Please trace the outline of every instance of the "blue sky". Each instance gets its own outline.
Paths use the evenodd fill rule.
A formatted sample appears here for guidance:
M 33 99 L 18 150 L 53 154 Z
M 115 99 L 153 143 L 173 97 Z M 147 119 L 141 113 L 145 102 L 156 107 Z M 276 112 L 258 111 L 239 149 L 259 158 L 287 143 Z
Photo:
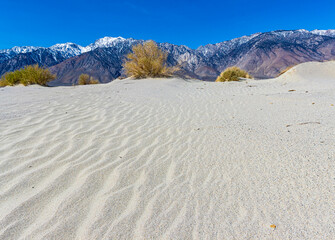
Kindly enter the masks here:
M 193 48 L 210 43 L 215 43 L 253 33 L 284 29 L 298 29 L 303 28 L 308 30 L 319 29 L 335 29 L 335 0 L 307 0 L 303 1 L 287 0 L 234 0 L 224 1 L 208 0 L 178 1 L 172 0 L 168 1 L 150 0 L 144 1 L 126 0 L 122 1 L 90 0 L 60 0 L 56 1 L 42 0 L 0 0 L 0 49 L 26 45 L 43 46 L 47 47 L 56 43 L 73 42 L 85 46 L 99 38 L 106 36 L 132 38 L 139 39 L 152 39 L 158 42 L 168 42 L 180 45 L 186 45 Z

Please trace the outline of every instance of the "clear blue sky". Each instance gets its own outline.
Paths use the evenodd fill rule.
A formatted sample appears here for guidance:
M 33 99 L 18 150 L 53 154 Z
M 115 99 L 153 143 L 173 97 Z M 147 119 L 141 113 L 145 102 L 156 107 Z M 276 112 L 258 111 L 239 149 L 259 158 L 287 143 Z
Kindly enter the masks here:
M 298 29 L 303 28 L 308 30 L 319 29 L 335 29 L 335 0 L 307 0 L 303 1 L 289 0 L 220 0 L 195 0 L 179 1 L 171 0 L 167 1 L 151 0 L 142 1 L 128 0 L 119 1 L 95 0 L 60 0 L 56 1 L 42 0 L 0 0 L 0 49 L 26 45 L 43 46 L 47 47 L 56 43 L 69 42 L 74 42 L 84 46 L 99 38 L 106 36 L 132 38 L 139 39 L 152 39 L 159 42 L 168 42 L 176 44 L 183 44 L 193 48 L 210 43 L 215 43 L 253 33 L 283 29 Z

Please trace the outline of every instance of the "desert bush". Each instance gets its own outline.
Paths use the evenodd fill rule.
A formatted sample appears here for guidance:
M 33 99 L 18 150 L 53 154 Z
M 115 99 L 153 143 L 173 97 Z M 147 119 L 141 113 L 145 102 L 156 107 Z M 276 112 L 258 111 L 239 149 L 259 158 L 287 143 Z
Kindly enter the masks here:
M 285 68 L 285 69 L 280 72 L 277 76 L 278 77 L 282 75 L 288 71 L 296 65 L 292 65 Z
M 157 45 L 154 41 L 148 41 L 143 44 L 139 44 L 132 47 L 132 53 L 128 54 L 125 61 L 123 65 L 125 72 L 128 77 L 143 78 L 150 77 L 154 78 L 161 77 L 167 77 L 171 76 L 178 68 L 167 67 L 166 63 L 167 57 L 167 53 L 159 49 Z
M 3 75 L 1 79 L 0 86 L 13 86 L 19 84 L 22 80 L 22 72 L 18 71 L 14 71 L 16 72 L 8 72 L 4 75 Z
M 37 64 L 35 65 L 26 66 L 23 70 L 22 75 L 23 73 L 23 77 L 22 84 L 26 85 L 35 84 L 46 86 L 48 82 L 53 81 L 56 77 L 57 76 L 53 74 L 47 69 L 40 67 Z
M 98 81 L 100 80 L 98 80 L 93 77 L 88 75 L 89 74 L 81 74 L 78 79 L 78 84 L 81 85 L 97 84 L 101 83 Z
M 252 78 L 252 76 L 250 75 L 245 71 L 239 68 L 234 66 L 235 67 L 230 67 L 226 69 L 217 77 L 216 82 L 234 81 L 239 81 L 241 77 L 242 78 Z
M 51 74 L 49 70 L 44 68 L 40 67 L 36 64 L 37 65 L 30 65 L 23 68 L 24 69 L 17 70 L 13 72 L 8 72 L 3 75 L 0 81 L 0 86 L 13 86 L 18 84 L 22 84 L 26 86 L 28 85 L 35 84 L 46 86 L 48 82 L 54 80 L 56 77 L 56 75 Z
M 78 79 L 78 84 L 80 85 L 84 85 L 88 84 L 89 80 L 89 75 L 87 74 L 81 74 Z
M 3 87 L 8 86 L 7 82 L 6 82 L 2 79 L 0 79 L 0 87 Z
M 92 77 L 90 77 L 89 85 L 90 84 L 98 84 L 101 82 L 99 80 Z

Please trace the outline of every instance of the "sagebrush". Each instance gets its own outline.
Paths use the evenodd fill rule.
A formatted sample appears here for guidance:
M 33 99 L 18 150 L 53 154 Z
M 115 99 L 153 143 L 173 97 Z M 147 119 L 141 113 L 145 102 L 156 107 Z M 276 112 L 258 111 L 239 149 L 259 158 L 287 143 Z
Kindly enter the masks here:
M 242 78 L 252 78 L 252 76 L 250 75 L 245 71 L 239 68 L 234 66 L 235 67 L 230 67 L 226 69 L 217 77 L 216 82 L 236 81 L 238 81 Z
M 56 75 L 52 74 L 48 69 L 41 67 L 40 67 L 36 64 L 37 65 L 32 65 L 26 66 L 22 69 L 11 72 L 8 72 L 4 74 L 1 78 L 0 82 L 0 86 L 12 86 L 20 84 L 22 84 L 26 86 L 28 85 L 37 84 L 43 86 L 47 86 L 47 83 L 55 79 Z
M 100 83 L 98 79 L 96 79 L 93 77 L 87 74 L 81 74 L 78 79 L 78 84 L 81 85 L 97 84 L 99 84 Z
M 157 44 L 153 41 L 148 41 L 143 44 L 139 44 L 132 47 L 132 53 L 128 54 L 125 61 L 123 65 L 125 72 L 128 77 L 141 78 L 145 78 L 149 77 L 153 78 L 162 77 L 168 77 L 172 76 L 174 72 L 178 70 L 177 67 L 168 67 L 166 63 L 167 59 L 167 53 L 158 48 Z

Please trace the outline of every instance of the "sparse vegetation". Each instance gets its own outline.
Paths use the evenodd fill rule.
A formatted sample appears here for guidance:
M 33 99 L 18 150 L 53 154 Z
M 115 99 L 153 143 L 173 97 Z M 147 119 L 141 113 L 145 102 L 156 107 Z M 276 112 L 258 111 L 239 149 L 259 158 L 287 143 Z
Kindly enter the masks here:
M 161 77 L 167 77 L 172 76 L 173 73 L 178 70 L 176 67 L 170 68 L 172 67 L 167 67 L 166 63 L 167 57 L 167 53 L 159 49 L 157 45 L 154 41 L 149 41 L 142 44 L 138 44 L 132 48 L 132 53 L 128 53 L 126 60 L 123 65 L 125 72 L 128 77 L 143 78 L 150 77 L 154 78 Z
M 1 78 L 0 83 L 0 87 L 8 86 L 12 86 L 20 84 L 22 84 L 26 86 L 28 85 L 37 84 L 43 86 L 47 86 L 47 83 L 55 79 L 56 75 L 52 74 L 48 69 L 41 67 L 40 68 L 37 64 L 35 65 L 31 65 L 27 66 L 22 69 L 11 72 L 5 73 Z
M 239 68 L 234 66 L 235 67 L 230 67 L 226 69 L 217 77 L 216 82 L 236 81 L 239 81 L 241 77 L 242 78 L 252 78 L 252 76 L 250 75 L 245 71 Z
M 282 75 L 288 71 L 296 65 L 292 65 L 285 68 L 285 69 L 280 72 L 277 76 L 278 77 Z
M 98 81 L 100 80 L 93 78 L 95 77 L 90 76 L 87 74 L 81 74 L 78 79 L 78 84 L 81 85 L 97 84 L 101 83 Z

